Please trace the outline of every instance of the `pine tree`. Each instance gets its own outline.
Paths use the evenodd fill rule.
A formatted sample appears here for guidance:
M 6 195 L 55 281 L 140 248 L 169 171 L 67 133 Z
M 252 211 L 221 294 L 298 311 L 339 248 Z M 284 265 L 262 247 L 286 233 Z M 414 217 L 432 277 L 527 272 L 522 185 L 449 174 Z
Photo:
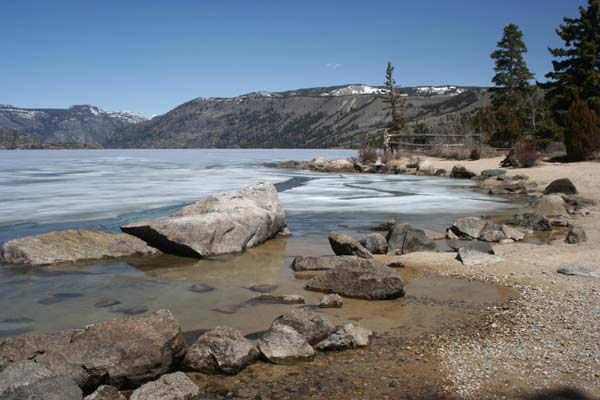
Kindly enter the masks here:
M 569 155 L 578 159 L 581 155 L 574 145 L 569 128 L 570 124 L 569 110 L 574 102 L 579 99 L 586 101 L 590 108 L 600 115 L 600 0 L 588 0 L 588 7 L 579 7 L 579 18 L 563 18 L 564 24 L 560 25 L 556 32 L 565 43 L 565 48 L 553 48 L 549 50 L 555 59 L 553 63 L 553 71 L 545 75 L 550 81 L 542 86 L 548 90 L 546 97 L 550 101 L 556 123 L 563 129 L 565 143 Z
M 534 75 L 529 70 L 523 56 L 527 52 L 527 48 L 523 40 L 523 34 L 515 24 L 509 24 L 504 28 L 503 37 L 497 44 L 497 49 L 491 54 L 491 58 L 495 61 L 495 69 L 496 74 L 492 80 L 496 87 L 493 90 L 492 100 L 495 106 L 506 105 L 512 109 L 516 114 L 521 114 L 524 109 L 527 96 L 531 90 L 529 82 L 533 79 Z
M 387 90 L 383 101 L 386 105 L 385 109 L 391 111 L 391 120 L 388 126 L 388 130 L 390 134 L 398 134 L 406 127 L 406 121 L 404 117 L 405 101 L 395 90 L 396 81 L 393 77 L 394 68 L 392 64 L 388 61 L 386 71 L 386 79 L 384 84 Z
M 569 152 L 571 158 L 578 160 L 583 160 L 589 157 L 596 151 L 600 149 L 600 119 L 595 111 L 591 109 L 585 100 L 577 99 L 572 104 L 569 109 L 568 114 L 569 124 L 568 128 L 569 134 L 565 138 L 565 145 Z

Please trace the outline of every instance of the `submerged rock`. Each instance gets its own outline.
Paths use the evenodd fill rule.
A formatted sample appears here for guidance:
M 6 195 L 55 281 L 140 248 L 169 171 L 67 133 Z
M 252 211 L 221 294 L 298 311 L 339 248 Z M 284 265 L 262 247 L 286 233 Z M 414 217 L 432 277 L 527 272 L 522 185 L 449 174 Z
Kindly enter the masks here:
M 238 331 L 232 328 L 226 327 L 216 327 L 216 328 L 203 334 L 196 342 L 189 347 L 185 356 L 183 363 L 183 367 L 188 370 L 212 373 L 236 374 L 256 359 L 259 354 L 255 345 L 247 339 Z
M 265 357 L 269 361 L 276 364 L 289 364 L 300 361 L 310 360 L 314 357 L 315 352 L 303 335 L 290 326 L 284 325 L 274 325 L 258 340 L 258 347 L 260 351 Z
M 252 301 L 265 302 L 283 304 L 305 304 L 305 299 L 300 295 L 293 294 L 287 295 L 276 295 L 264 293 L 255 296 L 250 300 Z
M 323 297 L 320 301 L 319 306 L 321 308 L 341 308 L 343 305 L 343 298 L 337 294 L 328 294 Z
M 169 217 L 139 221 L 120 227 L 125 232 L 138 237 L 166 253 L 198 258 L 242 252 L 248 248 L 254 247 L 272 238 L 286 227 L 285 214 L 274 185 L 268 182 L 260 182 L 238 192 L 212 196 L 183 208 L 174 215 Z
M 78 229 L 53 232 L 11 240 L 4 243 L 1 250 L 1 258 L 5 263 L 14 264 L 43 265 L 68 262 L 139 255 L 148 255 L 160 253 L 154 248 L 150 247 L 143 241 L 133 236 L 125 234 L 115 234 L 101 231 Z
M 387 242 L 385 237 L 378 233 L 371 233 L 362 238 L 359 242 L 372 254 L 385 254 L 387 251 Z
M 126 400 L 125 396 L 118 391 L 115 387 L 106 385 L 102 385 L 91 394 L 85 397 L 84 400 Z
M 255 292 L 262 293 L 270 293 L 274 291 L 278 288 L 278 285 L 272 284 L 259 284 L 248 287 L 248 290 Z
M 330 293 L 336 293 L 343 296 L 373 300 L 385 300 L 398 298 L 404 296 L 404 283 L 399 275 L 392 269 L 386 266 L 381 265 L 371 260 L 356 260 L 355 262 L 339 266 L 327 272 L 323 275 L 317 276 L 308 281 L 305 287 L 306 289 Z
M 497 263 L 504 261 L 503 259 L 497 256 L 465 248 L 460 248 L 458 252 L 458 259 L 466 266 L 486 265 L 490 264 Z
M 200 392 L 199 388 L 184 372 L 175 372 L 175 373 L 164 375 L 155 381 L 149 382 L 134 391 L 129 400 L 193 400 Z
M 587 242 L 587 237 L 586 233 L 583 228 L 576 226 L 571 226 L 567 235 L 565 242 L 569 244 L 577 244 L 585 242 Z
M 414 228 L 410 225 L 406 224 L 396 224 L 389 232 L 387 238 L 389 255 L 400 255 L 415 252 L 428 251 L 432 251 L 436 249 L 436 244 L 431 239 L 427 237 L 426 233 L 422 230 Z
M 546 195 L 552 194 L 559 193 L 570 195 L 577 194 L 578 192 L 575 186 L 570 179 L 566 178 L 562 178 L 556 180 L 552 182 L 545 188 L 544 193 Z
M 341 265 L 356 261 L 355 260 L 359 258 L 355 256 L 296 256 L 292 263 L 292 269 L 297 272 L 306 271 L 320 271 L 329 270 Z
M 146 317 L 132 317 L 115 319 L 87 326 L 85 329 L 61 331 L 54 333 L 21 336 L 0 341 L 0 365 L 5 365 L 22 360 L 33 360 L 57 374 L 65 375 L 74 380 L 87 392 L 94 390 L 100 383 L 110 384 L 118 388 L 128 388 L 171 371 L 183 357 L 187 347 L 178 323 L 169 311 L 161 310 Z
M 315 348 L 322 351 L 336 351 L 359 348 L 368 346 L 370 339 L 372 335 L 372 331 L 352 324 L 346 324 L 331 335 L 326 339 L 316 345 Z
M 502 169 L 490 169 L 486 170 L 483 170 L 481 173 L 482 176 L 487 177 L 494 177 L 503 176 L 507 174 L 507 171 Z
M 99 308 L 105 308 L 120 304 L 120 301 L 119 301 L 115 299 L 99 299 L 94 305 L 94 307 Z
M 371 253 L 362 245 L 360 243 L 349 236 L 341 233 L 331 232 L 329 236 L 329 241 L 333 251 L 336 255 L 341 256 L 356 256 L 362 258 L 368 259 L 372 258 Z
M 191 291 L 197 293 L 205 293 L 210 292 L 215 290 L 215 288 L 211 286 L 201 283 L 197 283 L 192 285 L 189 289 Z

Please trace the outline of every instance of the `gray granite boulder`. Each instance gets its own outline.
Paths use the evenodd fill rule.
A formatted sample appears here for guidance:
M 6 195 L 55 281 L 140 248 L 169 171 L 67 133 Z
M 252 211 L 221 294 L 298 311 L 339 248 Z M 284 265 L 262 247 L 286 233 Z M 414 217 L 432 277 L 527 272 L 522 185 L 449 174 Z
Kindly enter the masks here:
M 372 254 L 386 254 L 387 250 L 387 242 L 385 237 L 378 233 L 371 233 L 362 238 L 359 242 Z
M 118 389 L 112 386 L 102 385 L 91 394 L 85 397 L 84 400 L 126 400 L 125 396 L 118 391 Z
M 177 372 L 165 375 L 154 381 L 149 382 L 135 390 L 131 395 L 130 400 L 191 400 L 196 399 L 200 392 L 199 388 L 184 372 Z
M 390 255 L 399 255 L 416 252 L 427 251 L 433 251 L 437 248 L 435 242 L 429 238 L 423 230 L 414 228 L 408 224 L 395 224 L 389 232 L 387 238 L 388 246 L 387 253 Z
M 487 242 L 499 242 L 506 239 L 506 235 L 503 230 L 501 225 L 496 224 L 492 222 L 487 222 L 485 226 L 481 232 L 478 238 L 479 240 Z
M 247 249 L 261 244 L 275 236 L 286 227 L 285 214 L 274 185 L 268 182 L 261 182 L 237 192 L 212 196 L 183 208 L 172 216 L 138 221 L 121 227 L 122 231 L 138 237 L 165 253 L 197 258 L 242 252 Z
M 544 193 L 546 195 L 560 193 L 570 195 L 577 194 L 578 192 L 575 186 L 570 179 L 566 178 L 562 178 L 556 180 L 552 182 L 545 188 Z
M 370 339 L 372 335 L 372 331 L 352 324 L 346 324 L 328 337 L 316 345 L 315 348 L 322 351 L 338 351 L 368 346 Z
M 271 362 L 277 364 L 289 364 L 301 361 L 311 360 L 315 354 L 313 347 L 307 342 L 306 338 L 293 328 L 287 325 L 274 325 L 258 340 L 258 348 L 265 358 Z
M 343 298 L 337 294 L 330 294 L 323 296 L 323 297 L 320 301 L 318 306 L 321 308 L 341 308 L 343 305 Z
M 449 247 L 455 251 L 458 251 L 462 248 L 466 248 L 466 249 L 485 253 L 490 254 L 495 254 L 493 247 L 487 242 L 480 241 L 460 240 L 448 240 L 447 243 Z
M 204 372 L 209 373 L 215 373 L 236 374 L 256 359 L 259 354 L 254 344 L 243 336 L 240 332 L 233 328 L 221 326 L 213 329 L 204 334 L 193 344 L 188 349 L 183 362 L 183 368 L 187 370 Z
M 600 270 L 594 270 L 590 268 L 574 265 L 570 266 L 564 266 L 559 268 L 557 272 L 564 275 L 580 277 L 600 278 Z
M 54 376 L 41 379 L 27 385 L 20 386 L 13 388 L 9 388 L 0 394 L 0 400 L 81 400 L 83 396 L 83 392 L 73 380 L 64 376 Z
M 301 308 L 297 308 L 278 317 L 272 322 L 271 327 L 281 325 L 290 326 L 305 338 L 310 345 L 317 343 L 327 337 L 335 331 L 335 326 L 328 321 L 319 313 L 307 307 L 303 307 Z
M 292 263 L 292 269 L 297 272 L 306 271 L 320 271 L 329 270 L 341 265 L 346 264 L 350 262 L 354 262 L 358 257 L 354 256 L 296 256 Z
M 385 300 L 398 298 L 404 296 L 404 282 L 397 272 L 388 267 L 369 260 L 358 260 L 358 261 L 337 267 L 329 271 L 324 274 L 313 278 L 307 282 L 305 289 L 312 290 L 328 293 L 336 293 L 343 296 L 373 300 Z
M 587 242 L 587 237 L 586 233 L 584 229 L 578 226 L 571 226 L 566 237 L 565 242 L 569 244 L 577 244 L 585 242 Z
M 331 232 L 328 238 L 332 249 L 335 254 L 339 256 L 354 256 L 367 259 L 372 258 L 371 253 L 361 244 L 356 240 L 347 235 L 335 232 Z
M 504 261 L 503 259 L 497 256 L 465 248 L 461 248 L 458 252 L 458 259 L 466 266 L 472 266 L 485 265 L 497 263 Z
M 120 388 L 130 388 L 169 372 L 177 366 L 185 354 L 187 346 L 178 323 L 169 311 L 160 310 L 148 316 L 114 319 L 91 325 L 83 329 L 75 329 L 43 334 L 20 336 L 0 341 L 0 365 L 6 365 L 23 360 L 31 360 L 46 367 L 56 375 L 65 375 L 77 382 L 86 392 L 91 392 L 102 382 Z
M 468 239 L 478 239 L 488 222 L 478 217 L 469 217 L 458 218 L 450 228 L 450 229 L 454 234 L 461 238 Z
M 41 265 L 88 260 L 129 256 L 159 254 L 158 250 L 149 246 L 143 241 L 133 236 L 125 234 L 115 234 L 101 231 L 78 229 L 74 229 L 41 234 L 8 241 L 3 244 L 1 251 L 1 258 L 5 263 L 16 264 Z

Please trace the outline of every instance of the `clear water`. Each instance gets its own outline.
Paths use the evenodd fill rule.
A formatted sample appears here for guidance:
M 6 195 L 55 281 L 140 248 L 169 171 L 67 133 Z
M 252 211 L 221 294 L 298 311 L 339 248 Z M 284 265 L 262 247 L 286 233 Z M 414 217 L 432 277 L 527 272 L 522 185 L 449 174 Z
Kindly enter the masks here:
M 511 207 L 510 203 L 473 191 L 471 182 L 441 178 L 358 174 L 325 174 L 306 171 L 263 168 L 259 163 L 291 159 L 306 160 L 319 156 L 341 158 L 353 155 L 354 151 L 336 150 L 120 150 L 0 151 L 0 242 L 27 235 L 72 227 L 85 227 L 118 231 L 119 225 L 142 217 L 165 215 L 186 204 L 212 193 L 239 189 L 263 178 L 279 184 L 281 200 L 286 210 L 288 223 L 295 236 L 289 239 L 273 241 L 243 255 L 220 260 L 189 260 L 166 256 L 145 259 L 108 261 L 63 267 L 35 268 L 0 266 L 0 336 L 75 327 L 117 316 L 122 308 L 144 306 L 149 309 L 170 308 L 180 320 L 185 329 L 203 329 L 219 324 L 228 324 L 249 332 L 264 328 L 272 318 L 290 306 L 272 305 L 249 305 L 246 301 L 254 294 L 246 288 L 254 284 L 270 283 L 278 286 L 276 293 L 297 293 L 305 295 L 311 303 L 317 302 L 319 295 L 305 292 L 289 267 L 292 256 L 330 254 L 326 238 L 330 230 L 341 230 L 357 235 L 391 217 L 423 227 L 441 230 L 459 215 L 487 213 Z M 360 301 L 349 301 L 355 305 L 336 312 L 339 318 L 357 318 L 355 314 L 372 306 Z M 189 287 L 195 282 L 209 285 L 215 289 L 207 293 L 190 292 Z M 95 302 L 105 298 L 120 301 L 118 305 L 106 308 L 94 307 Z M 399 316 L 391 312 L 387 317 L 379 316 L 374 326 L 385 325 L 381 320 L 398 322 Z M 412 315 L 406 304 L 402 315 Z M 419 283 L 419 294 L 427 286 Z M 440 315 L 452 313 L 437 310 Z M 423 316 L 413 308 L 413 314 Z

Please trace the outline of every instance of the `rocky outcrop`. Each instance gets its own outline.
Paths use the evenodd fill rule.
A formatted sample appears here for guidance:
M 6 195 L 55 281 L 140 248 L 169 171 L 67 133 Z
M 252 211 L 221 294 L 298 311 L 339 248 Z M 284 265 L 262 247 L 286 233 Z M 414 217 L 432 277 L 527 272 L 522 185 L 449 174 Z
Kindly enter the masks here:
M 0 367 L 23 360 L 31 360 L 46 367 L 56 375 L 65 375 L 77 382 L 86 392 L 92 392 L 101 382 L 120 388 L 130 388 L 169 372 L 183 359 L 187 347 L 178 323 L 169 311 L 160 310 L 147 317 L 133 317 L 111 320 L 87 326 L 85 329 L 60 331 L 55 333 L 21 336 L 0 341 Z
M 426 234 L 423 230 L 417 229 L 407 224 L 395 224 L 389 232 L 387 238 L 388 247 L 387 252 L 390 255 L 399 255 L 416 252 L 427 251 L 433 251 L 436 249 L 436 245 Z
M 393 269 L 379 264 L 370 260 L 356 260 L 355 262 L 339 266 L 329 271 L 322 275 L 312 278 L 305 286 L 306 289 L 329 293 L 336 293 L 343 296 L 373 300 L 383 300 L 399 298 L 404 295 L 404 283 L 401 278 Z
M 544 195 L 556 194 L 560 194 L 560 193 L 569 195 L 573 195 L 578 193 L 577 189 L 570 179 L 566 178 L 562 178 L 554 181 L 549 184 L 544 190 Z
M 578 226 L 571 226 L 566 237 L 565 242 L 569 244 L 577 244 L 585 242 L 587 242 L 587 237 L 586 233 L 584 229 Z
M 343 298 L 337 294 L 330 294 L 323 296 L 323 297 L 320 301 L 318 306 L 321 308 L 341 308 L 343 305 Z
M 106 385 L 102 385 L 91 394 L 85 397 L 84 400 L 126 400 L 125 396 L 118 391 L 115 387 Z
M 452 169 L 450 175 L 451 178 L 466 179 L 470 179 L 472 178 L 477 175 L 471 171 L 470 171 L 465 167 L 461 165 L 455 165 Z
M 134 391 L 129 400 L 193 400 L 200 392 L 199 388 L 187 375 L 182 372 L 175 372 L 175 373 L 164 375 L 155 381 L 149 382 Z
M 369 259 L 373 257 L 366 248 L 357 241 L 347 235 L 334 232 L 331 232 L 328 239 L 332 249 L 335 254 L 339 256 L 354 256 L 362 258 Z
M 232 328 L 221 326 L 205 333 L 192 345 L 188 349 L 183 362 L 183 367 L 187 370 L 204 372 L 209 373 L 215 373 L 236 374 L 256 359 L 259 354 L 254 344 L 243 336 L 240 332 Z
M 315 346 L 317 350 L 324 351 L 337 351 L 351 349 L 355 349 L 361 347 L 365 347 L 369 345 L 370 337 L 372 336 L 373 332 L 367 329 L 351 324 L 346 324 L 328 337 L 328 338 L 319 343 Z
M 358 257 L 354 256 L 296 256 L 292 263 L 292 269 L 297 272 L 306 271 L 320 271 L 329 270 L 341 265 L 356 261 Z
M 136 222 L 120 227 L 125 232 L 135 236 L 166 253 L 198 258 L 242 252 L 248 248 L 254 247 L 272 238 L 286 226 L 284 210 L 280 202 L 275 186 L 268 182 L 261 182 L 235 193 L 227 193 L 210 197 L 183 208 L 173 216 Z
M 265 358 L 271 362 L 277 364 L 289 364 L 301 361 L 311 360 L 314 356 L 315 352 L 313 348 L 302 335 L 293 328 L 286 325 L 277 325 L 272 327 L 258 340 L 258 348 Z
M 116 234 L 100 231 L 78 229 L 53 232 L 7 241 L 2 245 L 1 258 L 5 263 L 16 264 L 42 265 L 77 261 L 140 255 L 148 255 L 160 253 L 154 248 L 150 247 L 143 241 L 133 236 L 125 234 Z
M 371 233 L 362 238 L 359 242 L 372 254 L 386 254 L 387 250 L 387 242 L 385 237 L 378 233 Z
M 485 265 L 497 263 L 504 261 L 503 259 L 497 256 L 465 248 L 460 248 L 458 252 L 458 259 L 466 266 L 472 266 Z

